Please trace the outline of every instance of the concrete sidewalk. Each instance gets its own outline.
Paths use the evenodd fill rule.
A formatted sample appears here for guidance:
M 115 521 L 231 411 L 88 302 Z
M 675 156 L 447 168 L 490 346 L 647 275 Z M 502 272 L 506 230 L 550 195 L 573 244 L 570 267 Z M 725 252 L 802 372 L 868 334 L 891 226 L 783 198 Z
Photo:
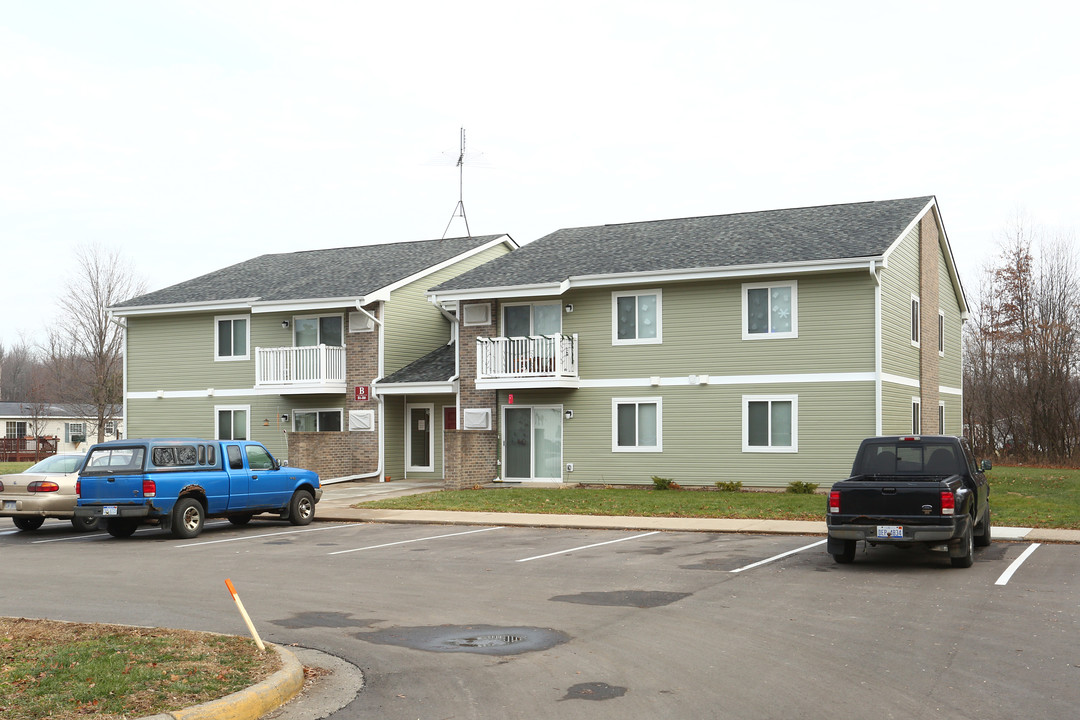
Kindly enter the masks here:
M 794 521 L 705 518 L 637 517 L 410 510 L 388 510 L 357 508 L 352 506 L 374 500 L 435 491 L 443 488 L 440 481 L 394 481 L 389 483 L 367 482 L 349 482 L 325 485 L 323 497 L 316 507 L 316 519 L 320 521 L 343 522 L 420 523 L 455 525 L 466 525 L 581 528 L 588 529 L 645 530 L 768 534 L 827 535 L 825 521 Z M 1072 543 L 1080 543 L 1080 531 L 994 526 L 991 531 L 993 540 Z

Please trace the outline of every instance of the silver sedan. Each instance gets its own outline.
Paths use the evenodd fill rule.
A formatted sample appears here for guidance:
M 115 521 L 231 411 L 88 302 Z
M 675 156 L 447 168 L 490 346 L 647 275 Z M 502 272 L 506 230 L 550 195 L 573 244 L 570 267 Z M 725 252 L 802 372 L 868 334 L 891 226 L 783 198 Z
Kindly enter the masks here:
M 57 454 L 42 460 L 21 473 L 0 475 L 0 517 L 12 517 L 15 525 L 21 530 L 28 531 L 38 529 L 47 517 L 69 519 L 76 530 L 89 532 L 98 526 L 95 518 L 76 518 L 74 513 L 77 497 L 75 492 L 78 472 L 85 458 L 84 454 Z

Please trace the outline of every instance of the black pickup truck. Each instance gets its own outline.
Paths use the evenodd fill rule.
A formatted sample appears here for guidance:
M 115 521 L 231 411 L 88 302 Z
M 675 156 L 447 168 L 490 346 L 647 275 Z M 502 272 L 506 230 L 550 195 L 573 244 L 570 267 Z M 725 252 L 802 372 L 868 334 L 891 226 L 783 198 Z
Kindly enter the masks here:
M 991 468 L 989 460 L 977 465 L 965 439 L 948 436 L 869 437 L 861 443 L 853 465 L 852 476 L 831 486 L 827 505 L 828 551 L 838 563 L 851 563 L 854 559 L 858 540 L 872 545 L 947 547 L 953 567 L 971 567 L 974 549 L 991 543 L 991 515 L 989 503 L 989 487 L 983 472 Z

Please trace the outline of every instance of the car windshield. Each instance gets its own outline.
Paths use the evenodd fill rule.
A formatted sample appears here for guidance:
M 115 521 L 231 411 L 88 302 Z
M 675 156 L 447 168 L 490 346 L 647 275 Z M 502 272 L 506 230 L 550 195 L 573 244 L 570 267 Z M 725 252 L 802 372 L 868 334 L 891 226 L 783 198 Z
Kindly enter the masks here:
M 29 473 L 71 473 L 76 471 L 82 464 L 84 457 L 83 455 L 56 455 L 43 459 L 23 472 Z

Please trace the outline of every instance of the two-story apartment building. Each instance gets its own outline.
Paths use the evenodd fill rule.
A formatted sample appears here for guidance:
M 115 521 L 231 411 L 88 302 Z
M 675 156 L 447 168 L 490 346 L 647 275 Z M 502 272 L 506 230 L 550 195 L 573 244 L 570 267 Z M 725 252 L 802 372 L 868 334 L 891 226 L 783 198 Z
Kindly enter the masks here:
M 404 476 L 408 462 L 414 476 L 443 477 L 442 456 L 435 451 L 439 417 L 416 417 L 415 432 L 407 436 L 405 412 L 412 407 L 408 388 L 388 386 L 382 395 L 375 392 L 376 383 L 452 341 L 452 317 L 428 301 L 426 289 L 492 260 L 518 247 L 507 234 L 264 255 L 127 301 L 109 309 L 126 327 L 124 370 L 125 415 L 129 437 L 186 436 L 258 440 L 291 464 L 316 470 L 323 478 Z
M 757 486 L 785 486 L 793 479 L 824 483 L 845 477 L 860 439 L 873 433 L 961 433 L 961 329 L 967 307 L 935 197 L 929 197 L 565 229 L 431 287 L 430 299 L 455 315 L 459 326 L 455 361 L 414 366 L 412 382 L 436 381 L 452 368 L 457 384 L 455 428 L 446 432 L 446 484 L 457 487 L 494 480 L 649 484 L 651 476 L 669 477 L 686 486 L 734 480 Z

